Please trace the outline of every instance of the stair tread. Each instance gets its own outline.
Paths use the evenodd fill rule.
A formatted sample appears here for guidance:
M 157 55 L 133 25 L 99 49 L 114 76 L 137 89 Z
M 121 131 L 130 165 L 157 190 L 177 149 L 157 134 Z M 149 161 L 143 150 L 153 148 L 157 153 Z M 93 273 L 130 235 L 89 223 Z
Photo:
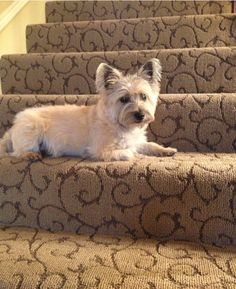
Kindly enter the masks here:
M 50 2 L 46 2 L 46 22 L 70 21 L 104 19 L 109 19 L 136 18 L 147 17 L 180 15 L 193 14 L 205 14 L 230 13 L 232 8 L 230 1 L 215 1 L 211 3 L 208 1 L 182 1 L 178 3 L 178 1 L 105 1 L 58 1 Z
M 158 50 L 127 51 L 105 52 L 59 53 L 53 53 L 10 55 L 3 55 L 0 64 L 1 68 L 2 86 L 3 93 L 18 93 L 27 94 L 31 93 L 60 94 L 78 94 L 95 93 L 94 81 L 96 68 L 102 62 L 106 62 L 125 72 L 134 72 L 146 61 L 151 58 L 155 57 L 159 58 L 163 66 L 162 83 L 161 93 L 180 93 L 189 92 L 193 93 L 233 92 L 236 90 L 236 65 L 235 61 L 236 53 L 236 47 L 226 47 L 212 48 L 207 48 L 162 49 Z
M 15 276 L 22 276 L 24 288 L 35 288 L 47 286 L 53 288 L 62 284 L 64 289 L 69 289 L 74 287 L 87 289 L 94 288 L 135 288 L 145 288 L 150 285 L 154 288 L 158 288 L 162 284 L 167 289 L 186 287 L 190 289 L 203 288 L 213 289 L 218 288 L 219 282 L 225 288 L 235 287 L 235 276 L 234 271 L 221 268 L 235 268 L 235 247 L 225 247 L 221 248 L 204 244 L 176 241 L 163 242 L 151 239 L 136 239 L 129 237 L 118 238 L 102 235 L 75 235 L 67 233 L 59 233 L 55 234 L 43 231 L 24 228 L 5 228 L 0 230 L 0 245 L 5 250 L 1 252 L 2 260 L 2 267 L 0 271 L 0 282 L 2 288 L 14 288 L 16 283 Z
M 169 16 L 166 17 L 146 18 L 132 19 L 72 22 L 29 25 L 26 32 L 27 44 L 27 52 L 53 52 L 108 51 L 157 49 L 163 48 L 167 49 L 174 48 L 199 47 L 213 46 L 215 47 L 236 45 L 236 34 L 233 28 L 236 21 L 236 14 L 224 14 L 220 15 Z

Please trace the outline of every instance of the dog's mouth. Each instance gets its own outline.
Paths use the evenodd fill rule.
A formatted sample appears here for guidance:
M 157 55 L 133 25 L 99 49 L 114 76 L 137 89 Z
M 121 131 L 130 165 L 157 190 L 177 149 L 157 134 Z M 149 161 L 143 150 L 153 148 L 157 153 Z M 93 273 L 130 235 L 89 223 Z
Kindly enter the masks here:
M 154 121 L 155 118 L 150 114 L 149 113 L 139 112 L 135 112 L 134 114 L 133 112 L 133 117 L 134 123 L 139 124 L 148 124 Z
M 153 114 L 143 107 L 140 107 L 128 105 L 127 106 L 122 108 L 120 112 L 117 119 L 117 122 L 121 128 L 126 129 L 128 129 L 138 127 L 142 128 L 147 126 L 149 123 L 153 122 L 155 118 L 154 118 Z
M 146 114 L 136 115 L 135 117 L 134 113 L 129 113 L 131 114 L 128 114 L 124 117 L 123 118 L 121 114 L 119 118 L 118 119 L 118 123 L 122 128 L 127 129 L 133 127 L 141 127 L 145 126 L 154 121 L 155 118 L 151 115 L 150 114 Z

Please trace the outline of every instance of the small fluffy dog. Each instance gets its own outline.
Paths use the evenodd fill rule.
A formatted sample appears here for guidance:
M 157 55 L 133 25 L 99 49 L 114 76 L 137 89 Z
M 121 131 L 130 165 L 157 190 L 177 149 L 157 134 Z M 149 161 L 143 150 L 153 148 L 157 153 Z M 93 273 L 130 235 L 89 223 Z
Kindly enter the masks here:
M 166 148 L 153 142 L 147 142 L 146 131 L 148 124 L 153 121 L 160 89 L 161 71 L 161 66 L 158 59 L 151 59 L 142 66 L 136 74 L 124 76 L 121 72 L 105 63 L 101 63 L 98 68 L 96 74 L 96 87 L 100 97 L 97 105 L 87 106 L 81 106 L 71 105 L 30 108 L 18 113 L 15 118 L 12 128 L 8 130 L 0 141 L 0 155 L 4 155 L 8 153 L 13 156 L 34 160 L 42 158 L 41 152 L 43 151 L 54 157 L 65 156 L 67 155 L 85 157 L 97 160 L 111 161 L 128 160 L 136 154 L 140 154 L 158 156 L 172 156 L 177 150 L 174 148 Z

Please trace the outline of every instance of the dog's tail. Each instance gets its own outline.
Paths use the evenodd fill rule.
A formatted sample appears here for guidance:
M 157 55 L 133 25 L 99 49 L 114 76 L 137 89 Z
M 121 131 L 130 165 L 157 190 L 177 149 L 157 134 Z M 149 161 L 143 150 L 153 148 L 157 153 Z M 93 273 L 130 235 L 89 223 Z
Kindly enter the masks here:
M 9 154 L 8 153 L 12 151 L 12 144 L 11 137 L 9 132 L 6 132 L 2 138 L 0 140 L 0 156 L 4 156 Z

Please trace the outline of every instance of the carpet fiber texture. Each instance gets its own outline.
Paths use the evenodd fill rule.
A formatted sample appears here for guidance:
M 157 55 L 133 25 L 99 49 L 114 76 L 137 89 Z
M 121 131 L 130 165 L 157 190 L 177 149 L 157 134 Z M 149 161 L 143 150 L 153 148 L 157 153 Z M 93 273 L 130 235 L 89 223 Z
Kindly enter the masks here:
M 116 19 L 143 18 L 150 17 L 165 16 L 184 15 L 188 14 L 192 15 L 201 14 L 207 14 L 230 13 L 232 12 L 232 6 L 231 1 L 199 1 L 193 0 L 195 1 L 50 1 L 46 2 L 46 22 L 57 22 L 80 21 L 93 20 Z
M 1 172 L 0 176 L 1 204 L 0 222 L 4 225 L 25 226 L 46 229 L 52 231 L 68 231 L 80 233 L 94 233 L 120 235 L 127 235 L 133 237 L 153 237 L 165 240 L 188 240 L 216 244 L 236 244 L 235 205 L 236 154 L 221 153 L 225 151 L 234 152 L 236 139 L 235 132 L 235 113 L 236 99 L 235 94 L 201 95 L 161 95 L 155 121 L 150 128 L 150 135 L 154 140 L 177 147 L 183 151 L 198 151 L 202 153 L 179 153 L 172 158 L 138 157 L 132 161 L 107 163 L 86 161 L 76 158 L 45 159 L 41 162 L 32 163 L 22 160 L 8 157 L 0 159 Z M 9 127 L 15 114 L 26 107 L 53 104 L 73 103 L 78 105 L 95 103 L 98 96 L 23 96 L 10 95 L 1 98 L 1 116 L 0 120 L 2 132 Z M 211 152 L 207 154 L 202 151 Z
M 146 50 L 134 51 L 98 52 L 68 53 L 52 53 L 12 55 L 3 55 L 0 64 L 0 74 L 2 78 L 2 87 L 3 93 L 20 94 L 83 94 L 96 93 L 94 82 L 96 69 L 101 62 L 106 62 L 116 67 L 125 73 L 130 72 L 136 72 L 140 66 L 153 57 L 158 57 L 163 67 L 161 93 L 201 93 L 224 92 L 236 92 L 236 47 L 221 47 L 219 48 L 197 48 L 175 49 Z
M 221 15 L 210 15 L 184 16 L 149 18 L 134 19 L 97 21 L 89 21 L 31 25 L 27 27 L 26 35 L 28 52 L 65 52 L 100 51 L 145 50 L 143 49 L 176 48 L 223 46 L 232 46 L 236 44 L 236 16 L 233 14 L 223 14 Z
M 92 289 L 111 289 L 115 288 L 126 289 L 157 288 L 174 289 L 181 289 L 185 288 L 192 289 L 219 289 L 223 288 L 235 289 L 236 283 L 236 272 L 234 259 L 236 247 L 223 248 L 202 244 L 197 244 L 179 241 L 171 241 L 167 242 L 150 239 L 136 239 L 129 237 L 123 238 L 98 235 L 85 235 L 81 236 L 63 233 L 54 234 L 42 231 L 19 228 L 7 228 L 0 230 L 1 263 L 0 278 L 0 288 L 28 288 L 32 289 L 41 288 L 56 288 L 71 289 L 75 288 Z
M 75 157 L 53 158 L 45 156 L 42 161 L 35 162 L 6 156 L 0 158 L 0 289 L 236 289 L 236 24 L 236 16 L 232 11 L 232 1 L 215 1 L 46 1 L 46 24 L 28 25 L 26 33 L 27 54 L 2 55 L 0 62 L 0 74 L 3 93 L 0 97 L 0 138 L 9 129 L 16 114 L 26 108 L 47 105 L 95 105 L 98 100 L 94 83 L 96 69 L 101 62 L 106 62 L 126 73 L 136 72 L 149 58 L 159 57 L 163 68 L 161 90 L 155 120 L 148 128 L 148 139 L 157 143 L 178 148 L 178 153 L 171 157 L 149 157 L 139 155 L 130 161 L 108 162 L 96 162 Z
M 0 177 L 1 202 L 0 213 L 0 221 L 2 225 L 15 226 L 26 226 L 54 231 L 70 231 L 76 233 L 88 233 L 111 234 L 115 236 L 148 237 L 154 237 L 161 240 L 182 240 L 199 241 L 219 245 L 236 244 L 235 205 L 235 194 L 236 154 L 222 154 L 179 153 L 175 156 L 170 158 L 141 157 L 128 162 L 93 162 L 72 158 L 61 158 L 57 159 L 45 158 L 42 162 L 34 163 L 8 157 L 0 159 L 1 172 Z

